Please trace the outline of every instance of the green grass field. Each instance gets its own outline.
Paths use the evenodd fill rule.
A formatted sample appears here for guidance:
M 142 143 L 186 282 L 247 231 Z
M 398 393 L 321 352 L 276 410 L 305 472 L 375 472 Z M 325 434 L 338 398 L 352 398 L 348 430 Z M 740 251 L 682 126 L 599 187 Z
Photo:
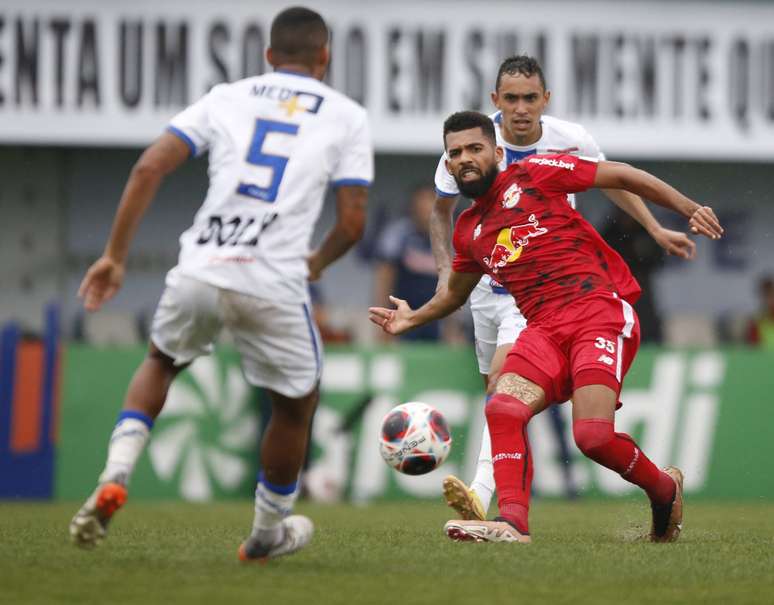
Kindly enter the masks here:
M 647 512 L 644 503 L 535 502 L 531 520 L 534 543 L 529 545 L 451 543 L 440 532 L 449 510 L 441 504 L 381 504 L 368 507 L 301 505 L 298 510 L 313 517 L 318 530 L 310 547 L 296 555 L 272 561 L 266 566 L 239 564 L 235 549 L 251 524 L 252 512 L 249 502 L 207 505 L 131 503 L 115 519 L 109 539 L 94 551 L 81 551 L 68 543 L 67 524 L 76 504 L 0 504 L 0 603 L 162 603 L 166 604 L 297 603 L 324 605 L 331 603 L 396 604 L 466 603 L 488 605 L 503 603 L 601 604 L 774 603 L 774 505 L 688 503 L 683 536 L 678 544 L 654 545 L 637 538 L 646 528 Z

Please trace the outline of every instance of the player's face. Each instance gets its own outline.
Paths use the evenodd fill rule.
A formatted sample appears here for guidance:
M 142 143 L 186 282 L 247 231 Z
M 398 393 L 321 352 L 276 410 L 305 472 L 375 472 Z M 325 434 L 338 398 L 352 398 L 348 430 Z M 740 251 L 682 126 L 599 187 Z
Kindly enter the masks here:
M 541 136 L 540 118 L 548 103 L 550 96 L 550 92 L 544 90 L 538 74 L 527 77 L 521 74 L 503 74 L 498 88 L 492 95 L 493 104 L 502 112 L 502 125 L 505 137 L 508 142 L 519 145 L 526 145 L 536 142 Z
M 480 127 L 467 130 L 447 133 L 446 138 L 447 169 L 454 178 L 461 193 L 466 196 L 472 198 L 478 197 L 486 193 L 496 177 L 499 170 L 498 166 L 503 156 L 502 148 L 496 146 L 483 132 Z

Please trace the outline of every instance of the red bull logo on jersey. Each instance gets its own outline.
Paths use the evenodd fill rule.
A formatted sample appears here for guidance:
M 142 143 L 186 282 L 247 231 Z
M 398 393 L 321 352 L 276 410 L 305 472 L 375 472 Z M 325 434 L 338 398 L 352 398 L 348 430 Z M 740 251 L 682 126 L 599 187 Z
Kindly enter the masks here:
M 539 222 L 532 213 L 525 224 L 513 226 L 501 230 L 498 235 L 497 240 L 489 257 L 485 257 L 484 261 L 494 274 L 498 273 L 501 268 L 519 259 L 522 253 L 523 248 L 528 245 L 529 239 L 546 233 L 547 229 L 539 226 Z

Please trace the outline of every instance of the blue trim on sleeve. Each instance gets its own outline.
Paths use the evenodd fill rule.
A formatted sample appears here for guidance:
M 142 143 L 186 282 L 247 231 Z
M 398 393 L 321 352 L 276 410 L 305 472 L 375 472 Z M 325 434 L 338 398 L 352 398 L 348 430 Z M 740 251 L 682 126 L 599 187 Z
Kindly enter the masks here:
M 449 198 L 456 197 L 460 194 L 459 193 L 455 193 L 447 192 L 441 190 L 436 187 L 435 190 L 437 196 L 440 197 L 445 197 Z
M 118 424 L 124 420 L 129 419 L 135 419 L 139 420 L 145 424 L 149 430 L 153 428 L 154 420 L 147 415 L 141 412 L 132 410 L 124 410 L 119 413 L 118 419 L 116 424 Z
M 196 145 L 190 137 L 184 132 L 178 128 L 171 125 L 167 126 L 167 131 L 175 135 L 183 141 L 189 148 L 192 157 L 197 155 L 197 149 Z
M 274 484 L 266 480 L 264 473 L 261 469 L 258 478 L 258 482 L 262 484 L 270 491 L 279 495 L 289 495 L 295 492 L 297 488 L 297 481 L 287 485 L 280 485 Z
M 348 178 L 335 180 L 331 183 L 332 187 L 337 188 L 343 186 L 359 186 L 370 187 L 372 182 L 364 179 Z

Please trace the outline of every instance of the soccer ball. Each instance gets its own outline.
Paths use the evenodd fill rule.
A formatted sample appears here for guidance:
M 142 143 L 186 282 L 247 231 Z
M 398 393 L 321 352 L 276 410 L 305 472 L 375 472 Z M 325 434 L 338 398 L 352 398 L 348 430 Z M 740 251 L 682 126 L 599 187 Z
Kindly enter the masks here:
M 401 472 L 410 475 L 421 475 L 432 471 L 445 461 L 451 448 L 452 438 L 445 419 L 441 413 L 431 406 L 420 402 L 408 402 L 395 407 L 386 415 L 382 423 L 379 439 L 381 455 L 388 465 Z

